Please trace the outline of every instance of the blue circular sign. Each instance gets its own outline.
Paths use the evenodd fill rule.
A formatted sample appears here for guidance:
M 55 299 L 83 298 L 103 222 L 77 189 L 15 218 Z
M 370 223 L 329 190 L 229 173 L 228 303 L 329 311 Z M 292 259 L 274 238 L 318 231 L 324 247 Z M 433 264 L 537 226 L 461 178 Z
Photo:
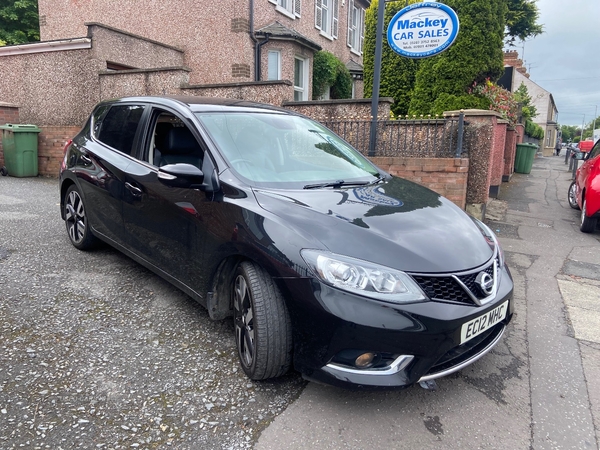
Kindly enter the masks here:
M 424 2 L 407 6 L 396 14 L 389 23 L 387 34 L 388 43 L 393 50 L 403 56 L 410 58 L 424 58 L 436 55 L 445 50 L 455 41 L 459 30 L 459 18 L 453 9 L 441 3 L 433 2 Z

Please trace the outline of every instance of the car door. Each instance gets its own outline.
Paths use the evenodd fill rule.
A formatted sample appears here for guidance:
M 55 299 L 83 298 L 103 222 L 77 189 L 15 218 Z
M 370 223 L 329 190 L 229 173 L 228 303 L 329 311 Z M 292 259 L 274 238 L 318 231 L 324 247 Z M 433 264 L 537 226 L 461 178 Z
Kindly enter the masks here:
M 79 158 L 80 164 L 77 171 L 77 176 L 82 193 L 87 203 L 92 206 L 87 208 L 90 221 L 94 228 L 94 232 L 100 234 L 121 245 L 124 244 L 122 212 L 122 204 L 124 196 L 125 173 L 132 160 L 132 155 L 137 152 L 136 148 L 141 119 L 144 111 L 144 106 L 140 104 L 117 104 L 101 107 L 96 116 L 91 132 L 92 138 L 79 148 L 80 153 Z
M 578 185 L 581 190 L 588 188 L 589 178 L 593 175 L 594 171 L 594 167 L 597 165 L 600 153 L 600 141 L 598 141 L 586 156 L 585 160 L 583 164 L 579 170 L 578 177 Z
M 143 144 L 137 159 L 128 168 L 125 184 L 126 194 L 124 204 L 124 226 L 128 237 L 130 249 L 159 271 L 195 290 L 205 278 L 203 260 L 204 255 L 205 225 L 203 214 L 212 197 L 197 189 L 170 187 L 159 180 L 159 167 L 169 164 L 186 163 L 201 168 L 205 148 L 191 130 L 190 123 L 174 112 L 159 108 L 153 108 L 150 113 Z

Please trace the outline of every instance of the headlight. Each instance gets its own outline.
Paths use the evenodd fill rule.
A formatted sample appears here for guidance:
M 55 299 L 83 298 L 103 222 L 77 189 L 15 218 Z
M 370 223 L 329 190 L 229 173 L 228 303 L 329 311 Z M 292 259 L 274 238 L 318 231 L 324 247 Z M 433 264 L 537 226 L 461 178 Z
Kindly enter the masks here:
M 426 297 L 416 283 L 405 273 L 397 270 L 360 260 L 324 251 L 305 249 L 300 253 L 315 276 L 323 282 L 337 288 L 360 295 L 392 303 L 404 303 L 425 301 Z

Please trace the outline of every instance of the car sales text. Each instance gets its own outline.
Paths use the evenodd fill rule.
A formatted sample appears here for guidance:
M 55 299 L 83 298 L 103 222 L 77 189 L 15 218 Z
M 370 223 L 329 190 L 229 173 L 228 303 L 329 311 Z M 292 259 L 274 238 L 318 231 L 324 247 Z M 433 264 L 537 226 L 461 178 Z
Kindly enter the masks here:
M 448 19 L 437 19 L 431 20 L 427 17 L 425 20 L 413 21 L 406 20 L 397 22 L 397 30 L 405 30 L 422 28 L 441 27 L 441 29 L 427 30 L 403 31 L 399 31 L 394 34 L 393 39 L 398 40 L 431 38 L 449 36 L 449 30 L 445 28 L 448 21 Z

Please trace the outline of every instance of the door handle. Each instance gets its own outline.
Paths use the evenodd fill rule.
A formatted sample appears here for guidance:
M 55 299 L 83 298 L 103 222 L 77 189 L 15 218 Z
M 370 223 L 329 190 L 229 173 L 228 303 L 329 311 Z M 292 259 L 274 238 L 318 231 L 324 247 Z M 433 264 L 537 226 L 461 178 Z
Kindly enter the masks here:
M 135 186 L 134 186 L 128 182 L 125 182 L 125 187 L 131 192 L 134 197 L 141 197 L 143 193 L 143 191 L 139 188 Z
M 86 155 L 85 154 L 81 154 L 81 160 L 86 164 L 92 164 L 92 159 Z

